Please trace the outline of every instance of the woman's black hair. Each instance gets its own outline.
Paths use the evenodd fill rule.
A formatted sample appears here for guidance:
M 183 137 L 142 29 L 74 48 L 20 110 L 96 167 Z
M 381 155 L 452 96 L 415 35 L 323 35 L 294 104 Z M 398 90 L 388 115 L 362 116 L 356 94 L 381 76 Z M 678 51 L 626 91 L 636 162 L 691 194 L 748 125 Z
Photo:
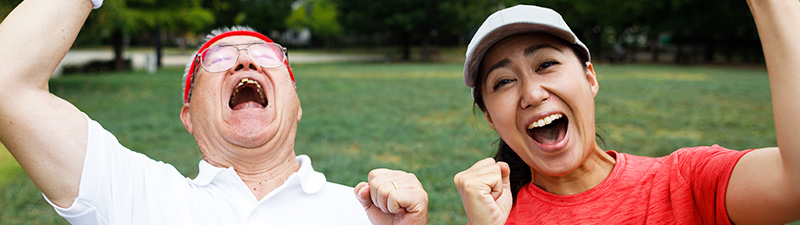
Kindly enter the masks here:
M 495 142 L 499 144 L 494 159 L 497 161 L 502 161 L 507 163 L 510 168 L 510 180 L 513 199 L 516 201 L 517 194 L 522 187 L 532 182 L 531 168 L 523 161 L 519 155 L 515 152 L 500 138 Z M 483 112 L 486 112 L 486 107 L 482 97 L 482 89 L 484 86 L 485 75 L 479 73 L 476 77 L 475 87 L 473 91 L 474 106 L 478 106 Z M 582 63 L 584 70 L 588 70 L 588 64 L 589 60 L 588 56 L 584 54 L 580 47 L 574 44 L 568 43 L 562 39 L 558 39 L 567 44 Z M 601 136 L 597 135 L 601 142 L 605 142 Z

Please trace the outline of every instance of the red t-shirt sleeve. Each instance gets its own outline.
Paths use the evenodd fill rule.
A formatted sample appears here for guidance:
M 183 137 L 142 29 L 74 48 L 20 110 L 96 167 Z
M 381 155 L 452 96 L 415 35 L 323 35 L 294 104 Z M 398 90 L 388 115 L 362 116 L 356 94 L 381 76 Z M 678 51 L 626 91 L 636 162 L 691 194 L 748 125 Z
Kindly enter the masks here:
M 725 204 L 725 197 L 729 180 L 735 166 L 738 161 L 743 155 L 752 150 L 741 151 L 737 151 L 724 148 L 717 145 L 712 146 L 696 147 L 679 149 L 671 154 L 674 158 L 677 167 L 680 171 L 681 176 L 691 188 L 698 211 L 704 223 L 720 223 L 724 221 L 728 222 L 729 220 Z

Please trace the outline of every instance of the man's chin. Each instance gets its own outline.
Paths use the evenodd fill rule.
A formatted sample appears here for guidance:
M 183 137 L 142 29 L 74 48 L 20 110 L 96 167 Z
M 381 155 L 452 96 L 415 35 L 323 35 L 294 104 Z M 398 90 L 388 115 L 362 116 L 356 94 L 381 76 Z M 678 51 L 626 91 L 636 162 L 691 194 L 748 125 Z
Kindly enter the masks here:
M 220 124 L 220 131 L 223 137 L 229 142 L 242 147 L 257 147 L 263 145 L 270 140 L 275 137 L 278 132 L 280 124 L 274 124 L 269 122 L 278 122 L 262 116 L 239 116 L 226 121 L 222 124 Z
M 277 132 L 269 132 L 262 129 L 262 131 L 241 131 L 232 133 L 224 134 L 223 137 L 227 142 L 239 147 L 248 148 L 257 148 L 265 145 L 271 140 L 275 137 Z

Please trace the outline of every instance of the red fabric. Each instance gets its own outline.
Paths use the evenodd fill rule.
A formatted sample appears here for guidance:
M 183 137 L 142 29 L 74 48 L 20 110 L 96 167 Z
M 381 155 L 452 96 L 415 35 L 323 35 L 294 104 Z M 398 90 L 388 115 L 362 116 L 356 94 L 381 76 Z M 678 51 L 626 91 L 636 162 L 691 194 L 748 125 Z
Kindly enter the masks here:
M 716 145 L 709 147 L 682 148 L 667 156 L 656 158 L 637 156 L 611 151 L 606 152 L 617 160 L 611 174 L 597 187 L 576 195 L 557 195 L 546 192 L 532 184 L 525 186 L 519 191 L 517 199 L 506 224 L 731 224 L 725 206 L 725 195 L 729 179 L 735 165 L 742 156 L 749 151 L 734 151 Z
M 218 35 L 214 37 L 205 43 L 197 52 L 201 53 L 210 46 L 217 41 L 223 38 L 227 37 L 240 35 L 245 36 L 250 36 L 258 38 L 265 41 L 269 43 L 274 43 L 271 39 L 260 33 L 253 31 L 229 31 Z M 183 99 L 184 97 L 184 103 L 188 103 L 188 96 L 192 86 L 192 79 L 197 67 L 199 62 L 199 59 L 196 55 L 194 60 L 193 60 L 187 75 L 185 85 Z M 286 67 L 293 82 L 295 81 L 292 71 L 288 63 L 288 59 L 284 61 Z

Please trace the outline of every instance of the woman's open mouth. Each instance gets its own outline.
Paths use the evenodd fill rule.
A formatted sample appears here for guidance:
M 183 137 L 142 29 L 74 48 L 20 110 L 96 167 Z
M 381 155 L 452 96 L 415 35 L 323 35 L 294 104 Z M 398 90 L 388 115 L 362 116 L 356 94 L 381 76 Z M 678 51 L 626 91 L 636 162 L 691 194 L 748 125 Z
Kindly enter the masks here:
M 268 101 L 264 93 L 263 89 L 259 83 L 249 78 L 243 78 L 239 82 L 234 89 L 229 101 L 229 107 L 234 110 L 248 109 L 253 108 L 264 108 L 268 105 Z
M 533 122 L 527 127 L 527 134 L 536 142 L 543 146 L 551 146 L 557 144 L 563 140 L 566 136 L 569 121 L 567 117 L 562 114 L 559 113 L 553 114 Z

